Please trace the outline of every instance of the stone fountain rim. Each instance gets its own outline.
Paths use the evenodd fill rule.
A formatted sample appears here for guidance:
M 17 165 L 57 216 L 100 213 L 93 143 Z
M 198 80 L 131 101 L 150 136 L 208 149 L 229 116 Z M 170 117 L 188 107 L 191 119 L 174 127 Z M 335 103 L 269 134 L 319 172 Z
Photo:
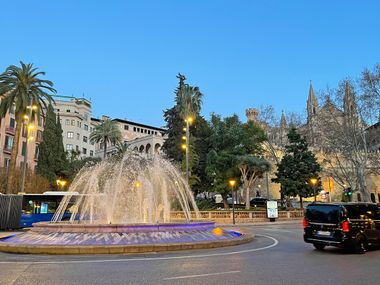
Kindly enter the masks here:
M 34 223 L 31 229 L 32 231 L 45 232 L 80 233 L 130 233 L 153 232 L 159 232 L 192 231 L 210 229 L 215 228 L 215 222 L 207 221 L 202 221 L 200 222 L 177 222 L 149 224 L 140 223 L 130 224 L 105 224 L 97 223 L 93 224 L 60 222 L 44 222 Z

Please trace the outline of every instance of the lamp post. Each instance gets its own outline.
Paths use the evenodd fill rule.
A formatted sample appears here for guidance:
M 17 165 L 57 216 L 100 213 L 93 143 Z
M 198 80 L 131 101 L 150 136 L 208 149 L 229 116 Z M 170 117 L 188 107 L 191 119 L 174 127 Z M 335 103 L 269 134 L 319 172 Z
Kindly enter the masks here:
M 62 179 L 57 179 L 56 181 L 58 189 L 59 190 L 63 190 L 64 187 L 67 183 L 67 181 Z
M 34 139 L 31 135 L 30 137 L 30 132 L 34 127 L 31 123 L 32 119 L 32 115 L 34 110 L 37 110 L 37 106 L 33 106 L 32 98 L 30 101 L 30 106 L 27 106 L 28 112 L 28 114 L 24 115 L 24 120 L 23 125 L 25 129 L 26 126 L 26 139 L 25 146 L 24 159 L 22 171 L 21 186 L 21 192 L 24 192 L 25 188 L 25 179 L 27 166 L 28 148 L 28 142 Z
M 189 182 L 189 138 L 190 134 L 189 131 L 189 127 L 192 123 L 195 120 L 190 116 L 189 116 L 185 119 L 186 127 L 186 137 L 185 146 L 187 146 L 183 149 L 185 149 L 186 163 L 186 180 L 188 184 Z
M 234 187 L 236 184 L 236 180 L 232 179 L 229 180 L 229 185 L 231 186 L 232 200 L 232 208 L 233 222 L 234 226 L 235 224 L 235 214 L 234 199 L 234 195 L 233 190 L 234 192 Z
M 310 181 L 312 185 L 313 188 L 314 202 L 316 202 L 316 187 L 318 180 L 317 178 L 311 178 Z

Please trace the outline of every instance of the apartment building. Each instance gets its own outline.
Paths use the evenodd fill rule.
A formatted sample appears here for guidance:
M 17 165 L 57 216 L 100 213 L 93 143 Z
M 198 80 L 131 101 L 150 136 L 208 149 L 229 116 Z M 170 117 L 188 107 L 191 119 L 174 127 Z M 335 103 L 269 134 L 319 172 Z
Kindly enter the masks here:
M 40 120 L 32 120 L 33 128 L 29 132 L 29 139 L 27 144 L 27 135 L 26 128 L 23 127 L 22 134 L 20 138 L 19 147 L 19 151 L 16 160 L 16 166 L 21 167 L 23 166 L 26 147 L 28 148 L 27 161 L 27 165 L 30 169 L 34 170 L 36 166 L 38 158 L 39 150 L 39 144 L 42 140 L 43 123 L 43 119 L 41 117 Z M 14 108 L 3 118 L 0 117 L 0 167 L 8 167 L 10 163 L 11 153 L 13 147 L 16 127 L 16 119 L 14 113 Z
M 95 145 L 90 142 L 90 134 L 92 131 L 93 127 L 91 119 L 91 102 L 84 98 L 78 98 L 61 96 L 57 96 L 58 100 L 55 98 L 55 112 L 59 115 L 63 131 L 63 142 L 65 150 L 69 152 L 74 151 L 78 152 L 80 157 L 91 157 L 95 155 Z
M 165 129 L 143 124 L 127 120 L 117 118 L 112 121 L 116 121 L 119 128 L 122 134 L 123 139 L 124 143 L 128 145 L 130 149 L 149 155 L 161 153 L 161 148 L 166 138 L 165 134 L 166 130 Z M 95 149 L 95 155 L 99 157 L 103 157 L 104 147 L 102 144 L 96 144 Z M 110 119 L 108 116 L 102 116 L 101 119 L 92 118 L 93 125 L 95 126 L 102 122 L 103 120 Z M 113 144 L 112 146 L 107 146 L 107 156 L 108 156 L 115 152 L 116 148 Z

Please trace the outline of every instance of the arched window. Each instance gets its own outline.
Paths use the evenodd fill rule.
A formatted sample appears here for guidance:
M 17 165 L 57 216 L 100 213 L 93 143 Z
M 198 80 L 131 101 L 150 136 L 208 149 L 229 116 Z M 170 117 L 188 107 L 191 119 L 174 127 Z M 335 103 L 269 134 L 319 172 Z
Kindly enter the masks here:
M 360 202 L 361 202 L 361 197 L 360 193 L 357 193 L 357 201 Z
M 371 200 L 374 204 L 376 201 L 375 194 L 373 193 L 370 194 Z

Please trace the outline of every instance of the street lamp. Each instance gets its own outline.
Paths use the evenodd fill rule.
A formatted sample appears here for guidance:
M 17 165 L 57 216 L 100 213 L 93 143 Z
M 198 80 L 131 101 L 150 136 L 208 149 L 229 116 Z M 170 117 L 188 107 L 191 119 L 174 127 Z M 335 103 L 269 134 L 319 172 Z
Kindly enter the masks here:
M 232 208 L 233 220 L 233 224 L 235 224 L 235 214 L 234 199 L 234 193 L 233 193 L 235 185 L 236 185 L 236 180 L 232 179 L 230 179 L 229 182 L 230 188 L 231 186 L 232 200 Z
M 189 130 L 189 126 L 193 123 L 194 119 L 193 117 L 189 116 L 185 118 L 186 128 L 184 128 L 184 131 L 186 131 L 185 141 L 186 143 L 185 149 L 184 147 L 181 147 L 185 150 L 186 160 L 186 176 L 187 184 L 189 181 L 189 137 L 190 135 Z
M 314 202 L 316 202 L 316 187 L 318 180 L 317 178 L 311 178 L 310 181 L 312 185 L 313 189 L 314 198 Z
M 34 127 L 31 123 L 33 112 L 37 110 L 37 106 L 33 104 L 32 97 L 30 100 L 30 106 L 27 106 L 28 113 L 23 116 L 24 121 L 23 123 L 24 129 L 26 126 L 26 140 L 25 144 L 24 161 L 22 169 L 21 188 L 21 192 L 25 192 L 25 179 L 27 166 L 28 148 L 28 142 L 33 140 L 34 139 L 30 134 Z
M 63 190 L 64 187 L 67 183 L 67 181 L 62 179 L 57 179 L 56 181 L 58 189 L 59 190 Z
M 139 181 L 135 181 L 134 183 L 134 187 L 137 189 L 141 187 L 141 182 Z

